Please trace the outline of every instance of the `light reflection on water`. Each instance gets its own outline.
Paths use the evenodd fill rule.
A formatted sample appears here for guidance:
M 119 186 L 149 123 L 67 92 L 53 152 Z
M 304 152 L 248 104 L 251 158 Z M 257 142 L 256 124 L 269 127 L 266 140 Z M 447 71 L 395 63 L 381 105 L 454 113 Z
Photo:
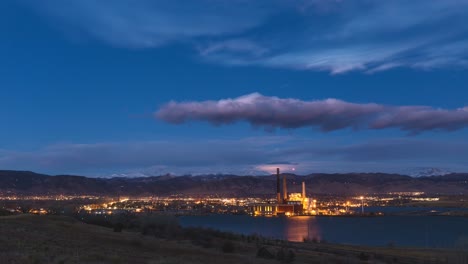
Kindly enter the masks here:
M 326 240 L 331 243 L 336 243 L 360 245 L 386 246 L 391 244 L 399 246 L 436 247 L 452 248 L 462 239 L 464 241 L 468 240 L 468 227 L 466 218 L 461 217 L 441 216 L 395 216 L 373 217 L 315 217 L 311 216 L 295 217 L 262 217 L 219 215 L 210 215 L 208 216 L 188 216 L 180 217 L 179 220 L 182 226 L 206 227 L 248 235 L 257 234 L 265 237 L 295 241 L 301 241 L 305 238 L 320 241 Z
M 297 242 L 301 242 L 305 239 L 314 240 L 320 241 L 320 234 L 316 217 L 301 216 L 293 217 L 289 218 L 286 222 L 285 232 L 285 236 L 287 240 Z

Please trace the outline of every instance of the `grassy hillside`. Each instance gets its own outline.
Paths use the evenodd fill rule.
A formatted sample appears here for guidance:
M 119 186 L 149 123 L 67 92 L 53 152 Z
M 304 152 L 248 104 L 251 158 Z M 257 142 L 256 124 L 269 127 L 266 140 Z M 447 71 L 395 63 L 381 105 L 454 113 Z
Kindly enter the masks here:
M 82 223 L 70 218 L 65 217 L 21 215 L 15 216 L 0 217 L 0 263 L 201 263 L 268 263 L 261 259 L 255 259 L 255 248 L 244 248 L 239 254 L 228 254 L 216 249 L 207 249 L 193 245 L 188 241 L 174 241 L 158 239 L 133 232 L 116 233 L 111 229 Z
M 468 255 L 459 251 L 412 249 L 390 248 L 392 247 L 378 248 L 312 243 L 293 243 L 261 239 L 252 240 L 233 236 L 216 237 L 214 231 L 205 231 L 197 230 L 196 236 L 204 236 L 204 239 L 170 238 L 163 239 L 150 235 L 143 235 L 139 232 L 113 232 L 113 229 L 83 223 L 68 217 L 51 216 L 14 215 L 0 217 L 0 263 L 138 263 L 201 263 L 205 264 L 216 263 L 228 264 L 235 263 L 345 263 L 467 263 Z M 193 243 L 196 241 L 210 241 L 209 245 L 201 243 Z

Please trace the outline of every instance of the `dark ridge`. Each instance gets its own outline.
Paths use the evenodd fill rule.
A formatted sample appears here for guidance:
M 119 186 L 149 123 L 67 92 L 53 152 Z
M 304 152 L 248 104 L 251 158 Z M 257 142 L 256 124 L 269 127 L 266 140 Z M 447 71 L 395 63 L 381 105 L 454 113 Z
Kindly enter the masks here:
M 274 195 L 275 191 L 276 177 L 272 175 L 266 176 L 249 176 L 227 175 L 175 176 L 168 175 L 132 178 L 93 178 L 81 176 L 67 175 L 52 176 L 26 171 L 20 171 L 2 170 L 0 174 L 0 193 L 10 193 L 26 195 L 62 194 L 77 195 L 81 194 L 98 195 L 164 196 L 169 195 L 218 195 L 238 197 L 261 195 Z M 286 174 L 290 192 L 300 192 L 302 180 L 306 183 L 308 194 L 329 194 L 342 195 L 365 194 L 396 192 L 424 192 L 428 194 L 468 194 L 468 173 L 454 173 L 443 176 L 435 176 L 414 178 L 406 175 L 379 173 L 363 173 L 329 174 L 318 173 L 302 176 L 291 174 Z

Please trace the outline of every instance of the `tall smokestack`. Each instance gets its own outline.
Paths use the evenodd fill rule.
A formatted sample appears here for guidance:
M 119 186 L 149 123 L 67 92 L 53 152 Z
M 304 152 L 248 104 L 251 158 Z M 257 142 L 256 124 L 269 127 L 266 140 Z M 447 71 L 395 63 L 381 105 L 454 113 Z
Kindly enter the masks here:
M 277 168 L 277 202 L 280 203 L 281 203 L 281 199 L 280 186 L 280 170 L 281 169 Z
M 283 200 L 285 204 L 288 198 L 287 187 L 287 185 L 286 174 L 284 175 L 283 176 Z
M 306 198 L 306 192 L 305 185 L 305 181 L 303 181 L 302 184 L 302 197 L 303 199 Z

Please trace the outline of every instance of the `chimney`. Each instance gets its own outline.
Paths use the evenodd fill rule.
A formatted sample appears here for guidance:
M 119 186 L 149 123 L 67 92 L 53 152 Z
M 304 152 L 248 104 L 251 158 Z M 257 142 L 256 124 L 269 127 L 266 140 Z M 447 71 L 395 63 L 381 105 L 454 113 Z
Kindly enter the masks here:
M 305 199 L 306 198 L 306 194 L 305 181 L 303 181 L 302 184 L 302 198 Z
M 288 198 L 287 187 L 287 182 L 286 175 L 287 174 L 283 175 L 283 199 L 284 203 L 286 203 Z
M 281 169 L 277 168 L 277 200 L 278 204 L 281 203 L 281 199 L 280 186 L 280 170 Z

